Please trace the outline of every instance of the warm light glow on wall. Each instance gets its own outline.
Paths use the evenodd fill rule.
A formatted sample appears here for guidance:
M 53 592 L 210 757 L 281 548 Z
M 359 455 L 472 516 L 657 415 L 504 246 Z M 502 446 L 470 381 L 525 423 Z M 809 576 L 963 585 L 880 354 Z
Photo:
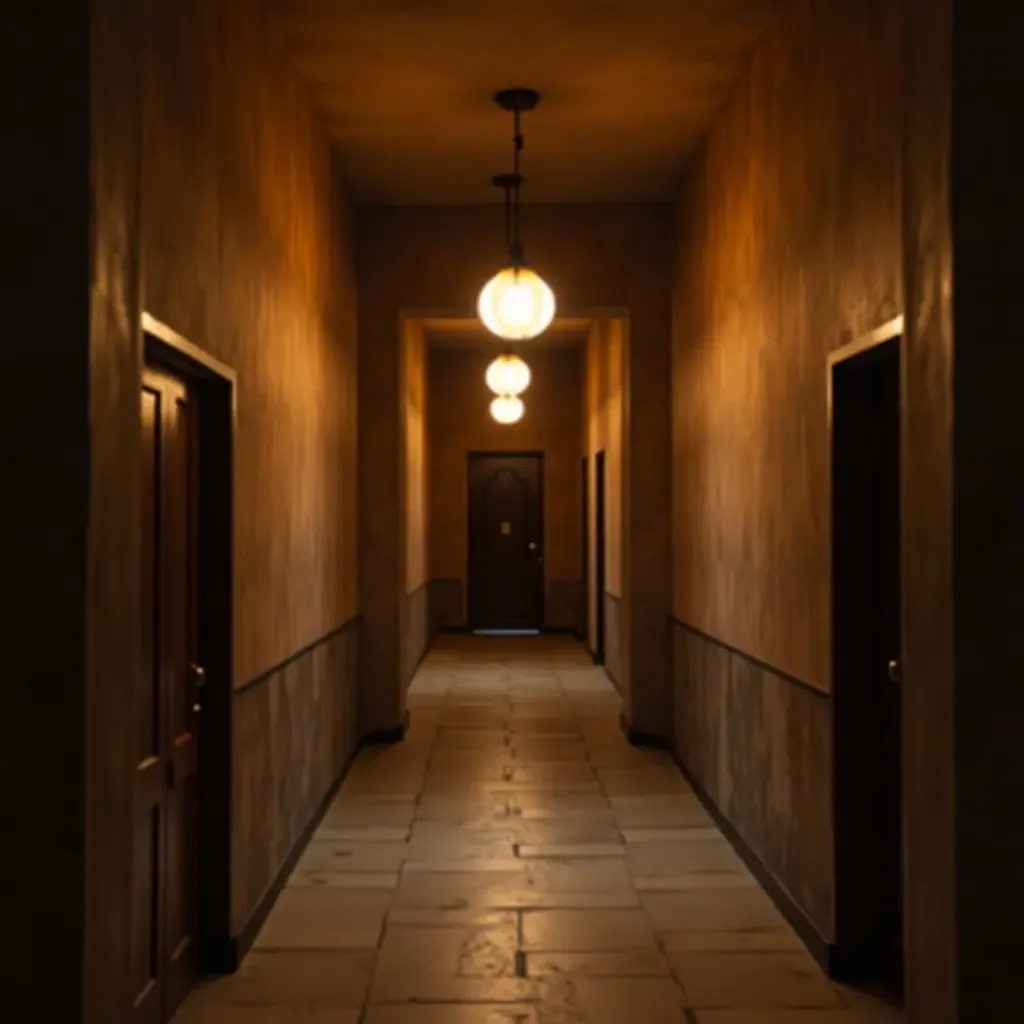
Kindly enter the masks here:
M 522 419 L 525 411 L 525 406 L 521 399 L 516 396 L 505 395 L 494 398 L 490 404 L 490 413 L 494 420 L 500 424 L 511 425 Z
M 531 372 L 528 364 L 515 354 L 501 354 L 486 369 L 485 380 L 490 390 L 499 396 L 517 396 L 527 389 L 531 381 Z
M 556 312 L 555 297 L 550 287 L 530 268 L 510 265 L 502 269 L 483 287 L 478 298 L 477 309 L 481 321 L 487 329 L 500 338 L 512 341 L 529 340 L 539 335 L 551 324 Z

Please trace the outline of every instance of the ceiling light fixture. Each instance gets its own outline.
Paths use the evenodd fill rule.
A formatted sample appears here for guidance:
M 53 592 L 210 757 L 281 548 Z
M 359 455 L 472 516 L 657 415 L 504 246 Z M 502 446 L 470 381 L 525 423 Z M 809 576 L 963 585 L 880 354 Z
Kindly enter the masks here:
M 485 381 L 490 390 L 499 396 L 517 396 L 527 389 L 531 381 L 531 372 L 528 364 L 517 355 L 510 353 L 503 353 L 490 363 L 485 374 Z
M 519 397 L 511 395 L 505 395 L 494 398 L 490 404 L 490 414 L 497 423 L 504 425 L 510 425 L 518 422 L 523 417 L 525 410 L 524 404 Z
M 502 90 L 493 98 L 500 108 L 514 114 L 514 168 L 512 174 L 497 175 L 492 183 L 505 191 L 507 245 L 509 253 L 508 262 L 481 290 L 477 305 L 479 318 L 486 328 L 499 337 L 509 341 L 527 340 L 538 336 L 551 324 L 556 310 L 555 297 L 550 287 L 525 263 L 520 235 L 520 189 L 523 181 L 520 171 L 519 160 L 523 145 L 520 123 L 521 114 L 534 108 L 540 100 L 540 94 L 534 90 L 518 88 Z

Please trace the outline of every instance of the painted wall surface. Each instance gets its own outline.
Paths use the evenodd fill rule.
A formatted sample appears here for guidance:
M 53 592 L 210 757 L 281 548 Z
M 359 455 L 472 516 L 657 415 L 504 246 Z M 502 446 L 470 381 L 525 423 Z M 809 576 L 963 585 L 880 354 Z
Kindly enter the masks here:
M 400 384 L 400 410 L 402 418 L 403 467 L 402 517 L 404 526 L 404 591 L 402 639 L 402 672 L 406 684 L 410 681 L 431 639 L 428 584 L 428 480 L 426 340 L 422 322 L 414 318 L 402 320 L 402 362 Z
M 428 581 L 428 503 L 427 490 L 429 475 L 427 428 L 427 358 L 425 334 L 421 322 L 407 319 L 404 324 L 404 403 L 405 483 L 404 500 L 405 536 L 405 591 L 411 594 Z
M 522 213 L 526 255 L 554 289 L 562 314 L 586 314 L 598 308 L 629 310 L 627 390 L 637 397 L 627 403 L 630 441 L 623 458 L 629 465 L 632 516 L 624 520 L 624 548 L 629 550 L 626 617 L 631 676 L 644 680 L 641 690 L 626 694 L 626 715 L 650 733 L 665 729 L 669 696 L 665 618 L 670 606 L 669 549 L 669 310 L 671 214 L 668 206 L 656 205 L 527 205 Z M 358 247 L 362 416 L 360 428 L 361 605 L 365 618 L 366 654 L 363 700 L 374 721 L 393 728 L 402 717 L 400 673 L 395 653 L 400 617 L 393 585 L 399 521 L 397 398 L 392 396 L 398 358 L 400 313 L 430 313 L 473 318 L 477 293 L 504 260 L 503 221 L 499 205 L 475 207 L 365 208 L 358 215 Z
M 82 203 L 91 181 L 90 461 L 88 679 L 86 1019 L 115 1024 L 127 1014 L 125 977 L 128 940 L 132 761 L 129 693 L 137 667 L 139 554 L 139 315 L 145 310 L 236 371 L 234 678 L 207 683 L 242 688 L 233 704 L 232 923 L 240 930 L 338 772 L 355 739 L 353 628 L 335 633 L 356 615 L 355 563 L 356 379 L 355 293 L 345 196 L 310 104 L 283 50 L 281 34 L 259 7 L 241 0 L 190 0 L 174 5 L 95 0 L 90 13 L 92 109 L 90 162 L 83 164 Z
M 766 35 L 680 190 L 677 207 L 677 260 L 673 306 L 673 613 L 688 629 L 677 645 L 676 724 L 679 752 L 709 793 L 826 936 L 832 929 L 830 681 L 830 524 L 826 362 L 828 353 L 902 314 L 901 150 L 902 146 L 901 15 L 899 6 L 880 0 L 799 0 Z
M 486 340 L 477 348 L 432 348 L 429 354 L 428 390 L 430 394 L 429 435 L 430 565 L 434 578 L 461 581 L 464 623 L 468 575 L 468 454 L 477 451 L 535 451 L 544 453 L 544 558 L 547 626 L 578 625 L 578 611 L 570 603 L 578 600 L 581 577 L 581 452 L 583 348 L 532 348 L 525 343 L 519 352 L 532 368 L 532 382 L 523 397 L 527 412 L 517 424 L 500 425 L 488 414 L 492 395 L 484 381 L 485 368 L 501 349 Z M 568 624 L 563 620 L 575 611 Z
M 597 549 L 596 513 L 596 455 L 603 451 L 605 455 L 605 592 L 622 598 L 622 473 L 624 346 L 624 323 L 617 318 L 600 317 L 595 319 L 588 338 L 586 351 L 584 449 L 588 462 L 587 484 L 588 542 L 588 636 L 593 647 L 597 626 L 597 602 L 604 599 L 595 589 Z

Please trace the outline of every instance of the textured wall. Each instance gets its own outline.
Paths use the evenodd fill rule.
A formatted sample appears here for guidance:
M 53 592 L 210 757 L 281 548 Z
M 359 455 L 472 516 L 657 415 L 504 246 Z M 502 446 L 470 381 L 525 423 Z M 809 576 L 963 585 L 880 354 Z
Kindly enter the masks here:
M 535 451 L 544 452 L 544 543 L 546 592 L 545 625 L 576 627 L 578 612 L 568 623 L 563 589 L 581 582 L 581 491 L 580 468 L 582 348 L 574 347 L 540 349 L 522 345 L 521 354 L 531 367 L 533 379 L 523 398 L 527 412 L 517 424 L 499 425 L 489 414 L 490 393 L 483 379 L 486 367 L 500 349 L 484 340 L 478 348 L 432 348 L 429 355 L 428 389 L 431 397 L 429 426 L 430 462 L 430 561 L 432 574 L 440 579 L 460 580 L 466 593 L 468 550 L 468 453 L 475 451 Z M 466 622 L 466 609 L 463 605 L 461 622 Z
M 91 4 L 92 86 L 91 162 L 81 162 L 81 204 L 89 210 L 88 182 L 92 184 L 92 282 L 84 249 L 79 254 L 83 288 L 91 282 L 89 571 L 86 965 L 87 1019 L 114 1024 L 126 1015 L 124 976 L 130 915 L 127 897 L 131 769 L 125 701 L 137 663 L 138 499 L 139 317 L 143 308 L 236 371 L 234 678 L 209 683 L 241 688 L 233 710 L 232 920 L 237 928 L 249 915 L 353 742 L 351 660 L 332 651 L 330 636 L 355 615 L 355 294 L 343 192 L 310 105 L 278 41 L 281 35 L 258 6 L 243 0 L 194 0 L 172 5 L 96 0 Z
M 901 10 L 885 0 L 799 0 L 766 36 L 685 181 L 678 200 L 678 253 L 674 296 L 673 443 L 674 614 L 706 639 L 687 641 L 688 656 L 676 665 L 680 751 L 739 830 L 827 936 L 832 926 L 831 887 L 830 785 L 831 759 L 827 701 L 785 681 L 787 676 L 827 689 L 830 685 L 829 506 L 826 362 L 828 353 L 902 313 L 901 210 Z M 771 670 L 747 671 L 742 655 L 766 664 Z M 740 658 L 727 655 L 722 644 L 740 651 Z
M 425 333 L 422 322 L 413 317 L 402 320 L 402 359 L 400 385 L 400 411 L 402 418 L 403 467 L 402 496 L 404 531 L 404 562 L 405 598 L 400 610 L 402 615 L 402 673 L 406 684 L 410 681 L 430 641 L 428 598 L 428 549 L 429 545 L 428 504 L 429 456 L 427 434 L 427 353 Z
M 605 592 L 621 598 L 622 574 L 622 511 L 623 505 L 622 472 L 624 351 L 623 346 L 623 321 L 599 316 L 594 321 L 587 340 L 585 381 L 584 450 L 588 460 L 587 484 L 588 490 L 587 513 L 588 517 L 587 620 L 591 649 L 594 645 L 597 626 L 597 602 L 603 599 L 595 589 L 597 548 L 596 515 L 596 454 L 603 451 L 605 456 Z
M 588 313 L 600 308 L 629 312 L 626 389 L 637 397 L 625 403 L 632 426 L 628 451 L 632 515 L 624 527 L 623 549 L 629 549 L 626 624 L 629 677 L 643 681 L 636 693 L 626 693 L 627 713 L 643 730 L 657 732 L 668 718 L 668 652 L 664 618 L 669 608 L 668 415 L 669 346 L 670 210 L 662 205 L 526 205 L 522 217 L 527 256 L 552 285 L 563 313 Z M 474 317 L 476 295 L 504 258 L 502 214 L 499 205 L 480 207 L 434 208 L 367 208 L 360 211 L 358 238 L 361 376 L 360 477 L 361 524 L 361 607 L 367 620 L 364 701 L 377 719 L 394 727 L 402 716 L 400 673 L 395 653 L 400 620 L 394 583 L 400 571 L 397 564 L 399 439 L 396 389 L 400 311 Z M 439 566 L 431 574 L 446 575 Z
M 244 0 L 191 0 L 173 6 L 154 4 L 150 9 L 143 137 L 143 300 L 145 309 L 236 370 L 238 377 L 235 458 L 235 685 L 242 686 L 355 616 L 355 299 L 352 266 L 345 253 L 347 230 L 344 195 L 313 111 L 267 17 Z M 331 780 L 329 758 L 311 741 L 279 748 L 289 759 L 270 776 L 254 771 L 266 789 L 239 801 L 232 839 L 235 872 L 257 871 L 257 877 L 235 879 L 232 914 L 237 924 L 253 909 L 244 900 L 261 891 L 300 832 L 298 821 L 265 816 L 264 805 L 293 796 L 297 807 L 309 805 L 301 791 L 311 773 L 322 794 Z M 288 702 L 269 700 L 257 736 L 246 718 L 234 764 L 239 785 L 247 757 L 261 758 L 320 697 L 293 688 Z M 272 851 L 253 859 L 253 845 Z

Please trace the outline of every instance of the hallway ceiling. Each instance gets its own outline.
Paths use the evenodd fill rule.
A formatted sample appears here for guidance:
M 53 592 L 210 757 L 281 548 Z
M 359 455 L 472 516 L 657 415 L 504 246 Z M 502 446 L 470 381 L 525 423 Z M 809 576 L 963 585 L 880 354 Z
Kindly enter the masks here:
M 503 4 L 488 0 L 269 0 L 281 15 L 295 62 L 309 86 L 359 203 L 427 205 L 500 201 L 490 177 L 511 168 L 512 118 L 493 105 L 492 95 L 501 88 L 522 86 L 540 89 L 544 100 L 525 118 L 524 201 L 567 202 L 666 201 L 671 199 L 686 160 L 709 128 L 751 50 L 783 0 L 519 0 Z

